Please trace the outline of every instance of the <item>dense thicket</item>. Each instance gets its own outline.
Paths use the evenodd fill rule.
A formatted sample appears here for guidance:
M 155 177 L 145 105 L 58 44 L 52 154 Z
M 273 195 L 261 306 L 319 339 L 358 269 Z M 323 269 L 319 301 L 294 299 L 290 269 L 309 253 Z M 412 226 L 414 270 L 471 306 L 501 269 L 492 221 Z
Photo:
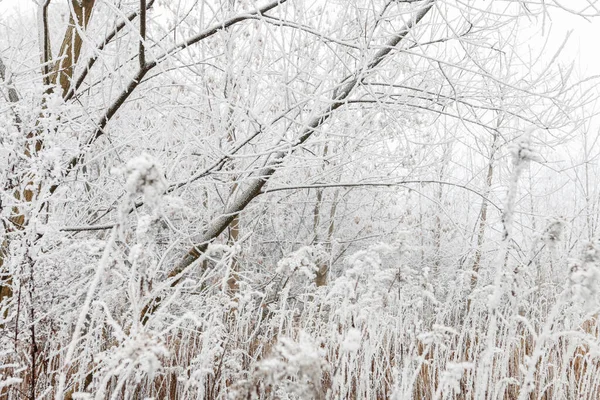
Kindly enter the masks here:
M 564 11 L 558 3 L 422 0 L 190 1 L 40 0 L 31 13 L 25 7 L 0 15 L 0 219 L 0 398 L 178 399 L 182 398 L 347 399 L 503 399 L 600 398 L 599 366 L 600 244 L 596 239 L 599 213 L 595 78 L 582 77 L 560 56 L 561 44 L 542 35 L 550 18 L 569 13 L 593 20 L 595 13 L 588 3 Z

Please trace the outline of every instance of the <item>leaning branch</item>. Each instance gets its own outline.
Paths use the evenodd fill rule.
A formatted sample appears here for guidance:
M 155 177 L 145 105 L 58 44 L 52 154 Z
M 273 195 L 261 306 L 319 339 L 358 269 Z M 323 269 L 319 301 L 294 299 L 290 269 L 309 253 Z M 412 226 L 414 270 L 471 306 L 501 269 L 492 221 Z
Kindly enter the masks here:
M 356 87 L 361 84 L 366 75 L 379 65 L 389 54 L 425 16 L 433 6 L 435 0 L 429 0 L 404 27 L 381 49 L 376 53 L 366 67 L 357 71 L 350 77 L 343 80 L 339 87 L 335 92 L 330 104 L 315 117 L 307 123 L 305 128 L 289 151 L 276 153 L 273 159 L 256 175 L 247 189 L 239 195 L 235 202 L 228 207 L 225 212 L 209 225 L 198 244 L 191 248 L 169 274 L 169 278 L 174 278 L 178 276 L 189 266 L 200 257 L 207 248 L 208 244 L 222 233 L 238 214 L 244 210 L 248 204 L 262 192 L 264 186 L 288 156 L 301 146 L 305 142 L 329 119 L 335 110 L 342 106 L 347 98 Z M 174 279 L 172 285 L 177 285 L 178 279 Z
M 367 182 L 359 183 L 355 182 L 349 183 L 320 184 L 300 185 L 280 187 L 276 187 L 263 190 L 261 194 L 283 191 L 307 189 L 340 188 L 384 187 L 389 187 L 402 186 L 412 184 L 436 184 L 460 188 L 475 194 L 496 208 L 497 210 L 502 211 L 502 208 L 497 205 L 489 199 L 489 198 L 478 191 L 465 185 L 456 183 L 436 180 L 401 180 L 403 181 L 389 182 Z
M 146 74 L 161 62 L 185 48 L 209 37 L 240 22 L 250 19 L 254 19 L 257 15 L 261 15 L 266 12 L 286 2 L 288 0 L 277 0 L 253 12 L 235 16 L 227 20 L 217 24 L 177 45 L 171 49 L 160 55 L 153 61 L 147 62 L 139 69 L 122 92 L 106 111 L 97 124 L 97 128 L 90 137 L 86 140 L 85 145 L 90 146 L 99 138 L 104 134 L 104 129 L 108 123 L 120 108 L 124 105 L 126 101 L 133 92 L 141 83 Z M 66 174 L 68 174 L 81 162 L 83 155 L 79 155 L 71 159 L 67 167 Z M 57 188 L 53 187 L 51 193 Z
M 259 195 L 282 191 L 290 191 L 306 189 L 348 188 L 384 187 L 402 187 L 413 184 L 436 184 L 456 187 L 470 192 L 478 196 L 493 206 L 499 211 L 503 210 L 485 195 L 474 189 L 468 186 L 452 182 L 433 180 L 404 180 L 393 182 L 366 182 L 360 183 L 354 182 L 348 183 L 316 184 L 289 186 L 277 187 L 261 190 Z M 117 223 L 111 224 L 66 227 L 60 228 L 59 231 L 68 232 L 111 230 Z
M 157 57 L 156 58 L 155 64 L 163 61 L 182 50 L 203 40 L 242 21 L 253 19 L 287 2 L 287 0 L 276 0 L 263 7 L 252 12 L 238 15 L 220 23 L 214 25 L 210 28 L 181 42 Z

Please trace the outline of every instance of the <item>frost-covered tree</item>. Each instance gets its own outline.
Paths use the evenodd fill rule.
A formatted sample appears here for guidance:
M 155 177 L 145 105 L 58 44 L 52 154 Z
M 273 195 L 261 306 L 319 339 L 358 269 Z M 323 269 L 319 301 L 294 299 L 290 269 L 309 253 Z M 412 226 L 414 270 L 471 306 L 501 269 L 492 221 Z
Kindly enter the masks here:
M 569 144 L 594 122 L 592 80 L 577 80 L 547 51 L 559 51 L 559 45 L 526 52 L 523 46 L 536 35 L 526 28 L 560 11 L 595 18 L 591 7 L 562 11 L 559 3 L 422 0 L 130 1 L 32 0 L 33 13 L 7 13 L 1 17 L 0 54 L 0 219 L 0 397 L 13 398 L 437 398 L 572 398 L 597 395 L 597 244 L 593 239 L 598 213 L 590 185 L 595 146 L 584 133 L 585 159 L 566 163 L 557 148 Z M 581 200 L 560 198 L 573 187 L 561 183 L 584 172 L 585 216 L 580 215 Z

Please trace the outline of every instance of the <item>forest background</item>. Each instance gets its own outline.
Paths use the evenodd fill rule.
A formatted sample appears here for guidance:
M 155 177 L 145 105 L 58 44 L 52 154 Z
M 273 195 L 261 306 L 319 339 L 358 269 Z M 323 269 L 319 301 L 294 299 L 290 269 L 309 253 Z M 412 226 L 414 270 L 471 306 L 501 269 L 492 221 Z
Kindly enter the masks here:
M 598 312 L 600 308 L 599 176 L 597 42 L 600 5 L 593 2 L 411 0 L 199 1 L 44 0 L 18 2 L 0 1 L 0 235 L 0 398 L 170 398 L 336 398 L 501 399 L 600 398 Z

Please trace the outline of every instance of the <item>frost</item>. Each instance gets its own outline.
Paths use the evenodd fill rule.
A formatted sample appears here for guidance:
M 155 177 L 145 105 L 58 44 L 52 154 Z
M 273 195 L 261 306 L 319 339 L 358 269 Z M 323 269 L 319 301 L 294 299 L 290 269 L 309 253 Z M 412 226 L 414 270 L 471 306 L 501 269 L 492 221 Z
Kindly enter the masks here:
M 141 244 L 137 244 L 133 246 L 132 247 L 129 254 L 129 261 L 132 263 L 139 259 L 143 256 L 143 251 L 144 253 L 143 247 Z
M 591 310 L 599 304 L 600 298 L 600 269 L 598 264 L 600 261 L 600 242 L 596 241 L 588 244 L 585 248 L 581 260 L 572 260 L 570 267 L 570 272 L 569 283 L 574 299 L 584 306 L 584 309 Z
M 361 345 L 362 337 L 361 333 L 358 329 L 352 328 L 349 329 L 343 342 L 342 343 L 342 349 L 348 352 L 355 352 L 359 350 Z
M 156 339 L 142 333 L 126 339 L 116 351 L 112 351 L 100 357 L 105 365 L 104 368 L 111 370 L 113 375 L 117 376 L 124 373 L 130 367 L 135 367 L 136 373 L 135 380 L 138 382 L 142 380 L 145 374 L 150 380 L 154 377 L 161 367 L 160 357 L 168 356 L 169 353 L 165 346 Z
M 451 340 L 452 336 L 457 336 L 458 332 L 452 328 L 436 324 L 434 324 L 431 332 L 424 332 L 418 335 L 418 339 L 425 344 L 435 344 L 433 343 L 443 344 Z
M 461 392 L 460 382 L 466 370 L 470 370 L 474 367 L 473 363 L 465 362 L 460 363 L 456 363 L 450 362 L 447 366 L 441 377 L 440 386 L 447 391 L 457 394 Z
M 57 146 L 51 146 L 50 148 L 42 150 L 40 154 L 40 159 L 41 167 L 46 173 L 50 177 L 55 178 L 59 178 L 62 173 L 62 165 L 63 151 Z
M 21 383 L 22 381 L 22 379 L 20 378 L 12 377 L 11 377 L 1 380 L 0 381 L 0 389 Z
M 373 311 L 373 307 L 381 307 L 387 303 L 391 294 L 390 290 L 395 282 L 399 282 L 398 275 L 399 271 L 398 268 L 388 267 L 384 266 L 382 256 L 393 255 L 394 248 L 390 246 L 382 244 L 376 244 L 365 250 L 361 250 L 350 256 L 347 260 L 348 267 L 345 271 L 344 275 L 335 280 L 329 294 L 331 298 L 339 296 L 348 299 L 352 302 L 357 304 L 361 314 L 366 314 Z
M 389 399 L 595 399 L 600 391 L 600 242 L 584 243 L 600 231 L 600 204 L 597 82 L 562 66 L 559 52 L 523 45 L 522 27 L 543 22 L 544 6 L 471 6 L 476 2 L 394 1 L 155 1 L 142 22 L 139 1 L 1 1 L 26 5 L 0 9 L 0 243 L 0 397 L 127 399 Z M 580 14 L 591 20 L 600 10 L 582 6 Z M 84 15 L 69 15 L 80 4 L 93 5 Z M 45 64 L 48 43 L 60 45 Z M 82 22 L 72 30 L 67 26 L 74 17 Z
M 323 351 L 319 349 L 310 336 L 305 331 L 299 331 L 298 341 L 285 337 L 280 338 L 271 357 L 261 362 L 258 367 L 258 376 L 262 378 L 265 383 L 283 388 L 288 392 L 303 396 L 317 393 L 320 389 L 321 379 L 325 366 Z
M 160 167 L 154 158 L 145 153 L 132 159 L 125 165 L 124 172 L 126 179 L 125 190 L 134 198 L 138 196 L 142 196 L 145 203 L 153 207 L 157 205 L 161 200 L 168 187 L 167 181 Z
M 136 232 L 136 236 L 140 239 L 144 239 L 147 235 L 150 230 L 152 225 L 155 220 L 155 218 L 149 215 L 144 215 L 140 217 L 139 216 Z
M 76 392 L 72 394 L 71 398 L 74 400 L 89 400 L 93 398 L 94 397 L 90 394 L 81 392 Z
M 543 161 L 539 154 L 534 151 L 532 144 L 532 134 L 536 131 L 536 127 L 530 127 L 525 130 L 523 134 L 514 140 L 509 147 L 511 153 L 513 157 L 513 164 L 518 165 L 532 161 L 535 162 L 541 162 Z
M 280 274 L 288 275 L 297 271 L 301 272 L 306 278 L 310 280 L 314 279 L 318 270 L 317 264 L 320 262 L 323 255 L 320 249 L 309 246 L 305 246 L 292 253 L 278 262 L 276 272 Z
M 560 241 L 566 222 L 563 218 L 556 218 L 548 221 L 548 224 L 542 235 L 542 240 L 548 243 L 554 243 Z

